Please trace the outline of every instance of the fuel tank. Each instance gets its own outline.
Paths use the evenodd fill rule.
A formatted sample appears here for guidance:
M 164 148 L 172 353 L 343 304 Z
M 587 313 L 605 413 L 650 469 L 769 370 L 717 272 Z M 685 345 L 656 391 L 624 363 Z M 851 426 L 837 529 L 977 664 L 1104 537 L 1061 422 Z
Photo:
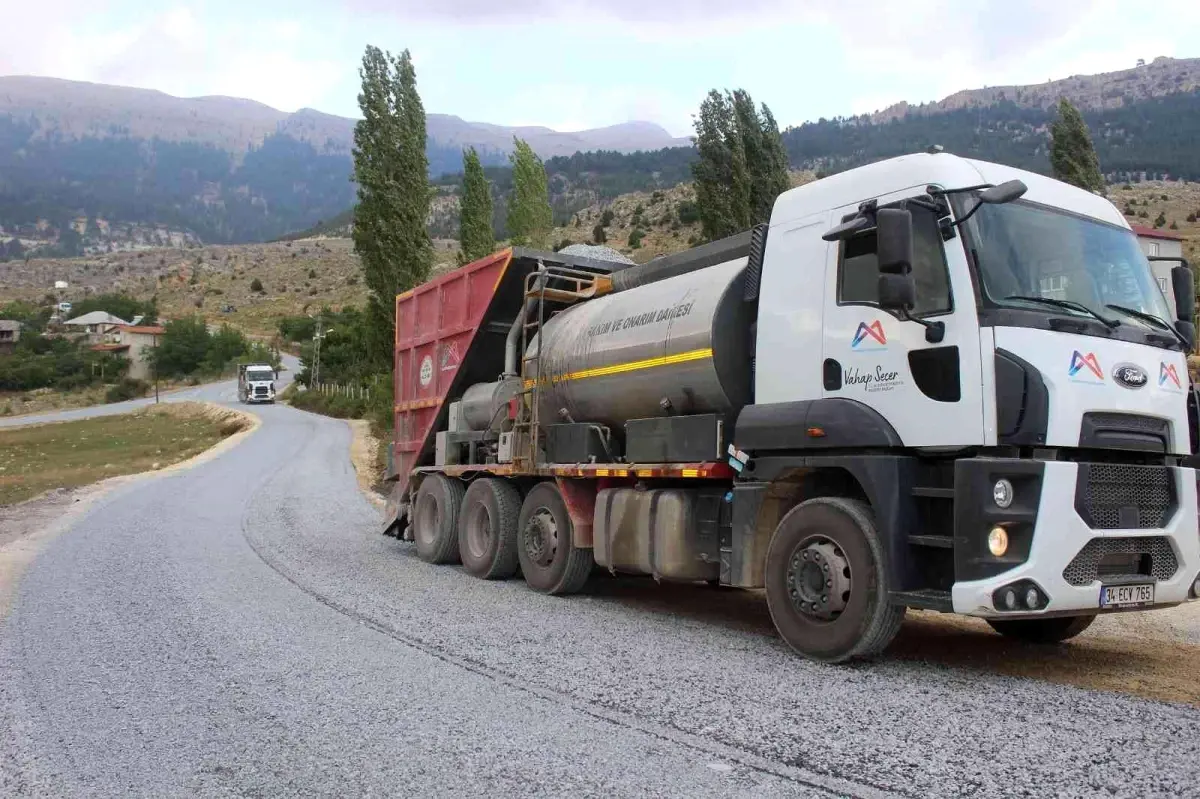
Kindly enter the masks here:
M 711 413 L 734 414 L 749 400 L 751 388 L 750 346 L 752 311 L 743 298 L 746 257 L 737 259 L 581 303 L 563 311 L 546 322 L 525 353 L 533 358 L 544 341 L 540 362 L 541 383 L 539 411 L 543 425 L 563 421 L 563 409 L 573 422 L 601 422 L 620 435 L 627 420 L 665 415 L 664 399 L 675 414 Z

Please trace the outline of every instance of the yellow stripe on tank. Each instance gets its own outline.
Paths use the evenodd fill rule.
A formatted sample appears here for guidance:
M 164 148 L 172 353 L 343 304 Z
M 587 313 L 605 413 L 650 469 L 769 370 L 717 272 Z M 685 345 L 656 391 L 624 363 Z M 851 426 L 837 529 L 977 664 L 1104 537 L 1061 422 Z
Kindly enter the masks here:
M 544 382 L 556 383 L 566 381 L 613 375 L 652 368 L 707 359 L 711 358 L 713 354 L 712 348 L 703 348 L 667 356 L 662 356 L 606 366 L 586 369 L 548 378 L 543 378 Z M 524 380 L 525 389 L 534 386 L 534 380 Z

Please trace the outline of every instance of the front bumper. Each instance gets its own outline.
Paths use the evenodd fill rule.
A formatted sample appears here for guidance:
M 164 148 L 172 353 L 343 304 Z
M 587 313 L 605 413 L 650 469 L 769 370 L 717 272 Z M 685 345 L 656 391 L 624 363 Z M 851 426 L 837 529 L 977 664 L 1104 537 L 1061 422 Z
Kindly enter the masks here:
M 1025 618 L 1100 610 L 1101 585 L 1133 581 L 1127 578 L 1102 578 L 1079 568 L 1081 561 L 1091 565 L 1091 553 L 1124 550 L 1154 552 L 1155 566 L 1150 574 L 1137 579 L 1155 584 L 1154 604 L 1140 609 L 1173 605 L 1190 600 L 1192 583 L 1200 572 L 1200 526 L 1198 522 L 1196 471 L 1189 468 L 1170 468 L 1169 473 L 1174 486 L 1174 504 L 1162 525 L 1152 529 L 1092 529 L 1077 509 L 1077 486 L 1083 465 L 1071 462 L 1039 462 L 1040 478 L 1029 482 L 1029 461 L 994 461 L 971 481 L 965 481 L 959 472 L 956 481 L 956 528 L 955 532 L 956 578 L 951 594 L 953 610 L 957 613 L 988 618 Z M 996 508 L 989 495 L 980 498 L 978 488 L 964 491 L 964 483 L 991 485 L 993 476 L 1004 472 L 1004 463 L 1012 463 L 1031 489 L 1036 481 L 1036 501 L 1021 509 L 1019 484 L 1010 514 L 1021 519 L 1015 523 L 1008 556 L 990 564 L 985 540 L 992 525 L 1006 513 Z M 996 609 L 995 596 L 999 589 L 1021 581 L 1034 583 L 1048 599 L 1037 611 L 1004 611 Z M 1165 578 L 1171 555 L 1177 567 Z M 1131 520 L 1128 514 L 1121 516 L 1122 523 Z

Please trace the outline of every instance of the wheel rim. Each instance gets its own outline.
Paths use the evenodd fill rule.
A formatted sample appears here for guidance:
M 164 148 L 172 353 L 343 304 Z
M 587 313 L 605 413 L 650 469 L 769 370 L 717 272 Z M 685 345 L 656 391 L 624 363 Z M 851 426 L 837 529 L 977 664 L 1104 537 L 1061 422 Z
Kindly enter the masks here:
M 557 551 L 558 541 L 558 526 L 552 512 L 547 507 L 539 507 L 531 516 L 523 531 L 523 545 L 526 553 L 533 564 L 543 568 L 550 566 L 553 562 Z
M 486 557 L 493 541 L 493 532 L 490 512 L 486 505 L 479 503 L 469 509 L 465 520 L 466 528 L 466 542 L 468 551 L 471 557 L 478 559 Z
M 428 543 L 432 541 L 440 524 L 440 514 L 437 501 L 432 494 L 426 493 L 418 498 L 416 510 L 416 534 L 423 543 Z
M 821 622 L 834 622 L 847 607 L 851 594 L 852 585 L 850 564 L 842 548 L 825 536 L 814 536 L 802 542 L 794 549 L 788 565 L 787 586 L 793 607 L 806 618 Z

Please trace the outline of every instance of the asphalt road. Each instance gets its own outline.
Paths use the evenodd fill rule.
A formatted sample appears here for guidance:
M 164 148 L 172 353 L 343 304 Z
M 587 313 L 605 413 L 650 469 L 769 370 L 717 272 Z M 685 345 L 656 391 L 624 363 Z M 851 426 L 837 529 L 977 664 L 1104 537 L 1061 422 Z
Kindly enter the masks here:
M 265 422 L 238 447 L 192 469 L 133 483 L 109 494 L 46 547 L 24 576 L 8 619 L 0 623 L 0 795 L 113 796 L 745 796 L 1195 796 L 1200 778 L 1200 712 L 1194 708 L 948 667 L 931 660 L 891 660 L 855 667 L 826 667 L 799 660 L 772 634 L 765 607 L 755 595 L 705 587 L 656 587 L 644 580 L 598 580 L 586 595 L 555 599 L 533 594 L 519 580 L 485 584 L 454 568 L 423 565 L 410 545 L 377 535 L 377 512 L 359 492 L 347 453 L 351 436 L 346 424 L 276 405 L 254 409 Z

